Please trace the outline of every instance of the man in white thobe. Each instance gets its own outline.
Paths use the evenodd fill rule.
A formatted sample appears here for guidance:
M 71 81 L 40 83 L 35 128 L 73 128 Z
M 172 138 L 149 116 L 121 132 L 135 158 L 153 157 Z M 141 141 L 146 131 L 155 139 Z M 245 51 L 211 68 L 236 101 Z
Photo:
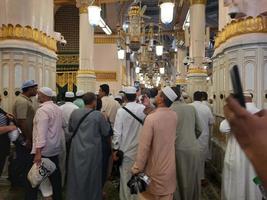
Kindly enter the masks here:
M 227 145 L 225 155 L 223 171 L 222 196 L 222 200 L 261 200 L 262 198 L 259 190 L 253 180 L 256 176 L 254 169 L 247 157 L 243 151 L 240 147 L 234 136 L 235 135 L 230 134 Z M 260 111 L 255 105 L 252 101 L 252 94 L 248 93 L 244 93 L 246 105 L 246 109 L 251 113 L 254 114 Z M 227 120 L 223 120 L 220 125 L 220 131 L 223 133 L 229 134 L 231 129 Z
M 122 164 L 120 167 L 120 200 L 136 200 L 138 196 L 130 194 L 130 190 L 127 185 L 127 183 L 130 179 L 132 175 L 131 168 L 134 163 L 135 158 L 137 153 L 138 141 L 139 132 L 142 127 L 141 121 L 144 120 L 145 116 L 144 112 L 145 106 L 141 104 L 136 103 L 136 87 L 128 87 L 124 89 L 126 94 L 125 94 L 127 102 L 125 108 L 127 109 L 140 120 L 135 119 L 128 111 L 123 108 L 125 107 L 119 109 L 116 116 L 114 127 L 114 134 L 112 142 L 114 149 L 118 149 L 124 152 L 124 155 Z
M 200 174 L 201 180 L 206 180 L 205 179 L 205 162 L 209 155 L 209 147 L 210 131 L 210 127 L 214 122 L 214 116 L 213 116 L 209 107 L 205 105 L 201 102 L 202 98 L 202 96 L 201 92 L 198 91 L 194 93 L 194 102 L 190 105 L 193 105 L 195 108 L 197 112 L 200 119 L 202 130 L 202 132 L 199 138 L 198 139 L 200 146 L 200 151 L 201 155 L 200 162 Z M 201 182 L 204 183 L 203 181 Z
M 66 168 L 66 141 L 69 141 L 71 135 L 69 132 L 69 120 L 71 115 L 73 111 L 79 108 L 79 107 L 74 104 L 73 101 L 75 96 L 73 92 L 66 92 L 65 95 L 65 102 L 64 104 L 60 106 L 60 108 L 62 112 L 63 122 L 64 136 L 62 139 L 62 148 L 63 146 L 62 152 L 59 156 L 59 164 L 62 174 L 62 184 L 64 185 L 65 180 Z

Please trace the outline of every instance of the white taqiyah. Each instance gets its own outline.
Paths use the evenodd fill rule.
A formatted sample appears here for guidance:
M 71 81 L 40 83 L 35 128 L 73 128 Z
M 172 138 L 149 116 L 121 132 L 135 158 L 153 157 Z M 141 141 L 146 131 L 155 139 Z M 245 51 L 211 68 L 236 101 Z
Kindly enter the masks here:
M 84 95 L 85 94 L 84 90 L 80 90 L 76 92 L 76 97 L 80 97 Z
M 182 97 L 188 97 L 189 96 L 186 92 L 182 92 Z
M 49 197 L 53 195 L 53 189 L 50 181 L 48 177 L 46 177 L 43 181 L 43 183 L 42 181 L 39 187 L 40 192 L 41 191 L 43 197 Z
M 45 95 L 49 97 L 52 97 L 53 95 L 53 90 L 51 88 L 47 87 L 43 87 L 39 89 L 39 93 L 40 92 Z
M 248 97 L 252 98 L 252 96 L 250 92 L 244 91 L 246 92 L 243 92 L 244 97 Z
M 136 88 L 131 86 L 130 87 L 126 87 L 124 88 L 124 92 L 127 94 L 136 94 Z
M 74 93 L 72 92 L 66 92 L 65 95 L 66 98 L 74 98 Z
M 115 99 L 121 99 L 122 101 L 122 96 L 121 95 L 117 95 L 116 94 Z
M 46 158 L 42 158 L 41 165 L 39 166 L 38 167 L 36 163 L 34 163 L 27 175 L 27 178 L 31 184 L 32 187 L 34 188 L 41 184 L 45 179 L 45 178 L 49 176 L 56 170 L 56 166 L 50 159 Z
M 177 98 L 178 97 L 175 92 L 170 88 L 172 87 L 167 86 L 166 87 L 162 89 L 162 91 L 170 101 L 174 102 Z

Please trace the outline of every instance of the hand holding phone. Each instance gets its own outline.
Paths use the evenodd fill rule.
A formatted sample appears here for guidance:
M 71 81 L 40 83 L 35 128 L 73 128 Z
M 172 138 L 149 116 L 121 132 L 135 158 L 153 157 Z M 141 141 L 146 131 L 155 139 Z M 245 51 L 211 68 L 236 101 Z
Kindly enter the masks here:
M 232 83 L 234 95 L 234 98 L 236 98 L 242 107 L 246 108 L 245 101 L 243 94 L 243 91 L 240 77 L 239 72 L 238 66 L 236 65 L 235 65 L 231 68 L 230 72 Z

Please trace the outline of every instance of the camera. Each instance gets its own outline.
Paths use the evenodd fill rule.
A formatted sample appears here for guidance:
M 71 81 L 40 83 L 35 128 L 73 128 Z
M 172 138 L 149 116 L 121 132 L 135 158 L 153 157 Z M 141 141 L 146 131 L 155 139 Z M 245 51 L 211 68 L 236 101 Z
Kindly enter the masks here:
M 193 63 L 192 59 L 188 56 L 187 56 L 183 59 L 183 63 L 184 65 L 188 65 L 192 63 Z
M 130 193 L 132 194 L 136 194 L 141 193 L 145 191 L 146 191 L 147 186 L 149 185 L 151 181 L 149 177 L 143 173 L 138 173 L 140 174 L 135 175 L 134 174 L 128 182 L 127 185 L 130 189 Z
M 230 7 L 229 5 L 228 15 L 229 15 L 231 19 L 235 19 L 240 12 L 239 8 L 235 5 L 231 5 Z
M 66 46 L 67 42 L 64 37 L 65 36 L 60 35 L 62 34 L 58 32 L 54 32 L 54 38 L 61 44 L 59 45 L 63 47 Z
M 60 44 L 62 47 L 66 46 L 67 42 L 64 38 L 63 36 L 63 39 L 60 40 Z

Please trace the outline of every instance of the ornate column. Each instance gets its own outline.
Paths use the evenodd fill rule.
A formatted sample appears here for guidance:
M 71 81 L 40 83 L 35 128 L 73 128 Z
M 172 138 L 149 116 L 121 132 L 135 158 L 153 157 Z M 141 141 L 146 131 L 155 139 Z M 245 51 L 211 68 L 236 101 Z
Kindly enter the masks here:
M 19 1 L 0 1 L 0 84 L 0 90 L 3 100 L 2 105 L 6 110 L 11 111 L 14 99 L 19 93 L 22 82 L 28 79 L 34 79 L 40 86 L 48 86 L 55 90 L 56 86 L 56 82 L 55 78 L 56 74 L 56 63 L 57 57 L 56 53 L 57 47 L 57 41 L 60 34 L 54 34 L 54 0 L 39 1 L 25 0 L 21 0 Z
M 187 69 L 187 65 L 186 67 L 183 62 L 184 59 L 187 55 L 187 48 L 183 47 L 182 48 L 178 48 L 176 58 L 176 67 L 177 71 L 176 82 L 177 85 L 184 85 L 188 84 L 186 82 Z
M 181 30 L 177 32 L 177 37 L 178 43 L 181 42 L 185 43 L 184 44 L 183 46 L 178 46 L 177 52 L 175 56 L 175 60 L 176 76 L 176 82 L 175 80 L 176 85 L 186 85 L 187 65 L 186 67 L 183 62 L 184 59 L 187 55 L 187 48 L 185 42 L 185 31 Z
M 190 48 L 189 56 L 191 59 L 191 64 L 189 65 L 188 76 L 188 92 L 191 96 L 196 90 L 201 90 L 205 91 L 207 90 L 207 86 L 206 81 L 207 73 L 205 69 L 203 67 L 203 63 L 205 56 L 205 5 L 207 1 L 205 0 L 190 0 Z
M 89 0 L 77 0 L 77 7 L 79 8 L 80 12 L 80 19 L 79 46 L 79 70 L 77 76 L 77 84 L 78 90 L 82 90 L 86 91 L 95 92 L 96 90 L 96 78 L 94 70 L 93 61 L 94 38 L 94 28 L 89 24 L 88 17 L 88 10 Z

